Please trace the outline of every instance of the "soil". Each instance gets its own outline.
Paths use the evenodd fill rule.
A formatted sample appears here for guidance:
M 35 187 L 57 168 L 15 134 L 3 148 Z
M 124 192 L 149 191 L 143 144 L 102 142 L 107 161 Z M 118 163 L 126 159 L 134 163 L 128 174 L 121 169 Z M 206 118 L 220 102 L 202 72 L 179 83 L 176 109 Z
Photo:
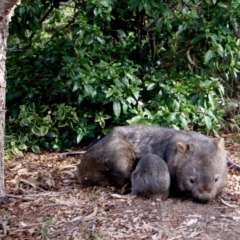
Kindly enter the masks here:
M 6 190 L 7 196 L 6 201 L 2 201 L 0 207 L 0 239 L 7 239 L 96 239 L 110 240 L 115 239 L 150 239 L 155 240 L 165 239 L 172 240 L 176 239 L 233 240 L 240 239 L 240 172 L 229 168 L 228 185 L 221 196 L 207 204 L 200 204 L 189 199 L 171 198 L 155 201 L 123 194 L 124 190 L 117 190 L 113 188 L 89 187 L 83 189 L 78 185 L 76 175 L 77 165 L 81 156 L 64 157 L 49 153 L 44 153 L 39 155 L 28 153 L 23 157 L 5 163 Z M 227 145 L 228 157 L 240 165 L 240 144 L 229 140 Z

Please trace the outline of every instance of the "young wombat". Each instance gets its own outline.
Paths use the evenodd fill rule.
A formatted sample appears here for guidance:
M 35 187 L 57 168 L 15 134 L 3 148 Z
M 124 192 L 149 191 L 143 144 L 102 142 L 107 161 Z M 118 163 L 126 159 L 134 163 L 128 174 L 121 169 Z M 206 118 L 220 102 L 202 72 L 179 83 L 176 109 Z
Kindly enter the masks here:
M 187 132 L 153 126 L 138 125 L 133 126 L 115 127 L 110 134 L 105 137 L 89 148 L 86 152 L 78 166 L 80 183 L 84 185 L 113 185 L 119 187 L 130 181 L 131 175 L 137 165 L 138 161 L 147 154 L 154 154 L 161 158 L 167 163 L 171 179 L 171 188 L 175 188 L 182 192 L 187 194 L 202 202 L 207 202 L 219 194 L 227 183 L 227 158 L 224 146 L 224 142 L 223 138 L 213 139 L 195 132 Z
M 136 168 L 131 176 L 132 190 L 132 194 L 137 195 L 141 195 L 152 199 L 163 198 L 161 199 L 167 198 L 169 194 L 170 182 L 170 176 L 167 165 L 161 158 L 154 154 L 145 154 L 139 161 Z

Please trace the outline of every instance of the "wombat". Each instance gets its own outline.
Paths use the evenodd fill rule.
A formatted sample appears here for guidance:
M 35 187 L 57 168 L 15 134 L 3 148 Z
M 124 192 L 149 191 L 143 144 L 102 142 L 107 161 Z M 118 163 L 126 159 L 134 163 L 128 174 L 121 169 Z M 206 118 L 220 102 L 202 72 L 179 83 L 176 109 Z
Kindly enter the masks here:
M 130 182 L 130 178 L 133 171 L 137 163 L 135 154 L 130 144 L 123 139 L 119 138 L 113 138 L 109 141 L 107 136 L 88 149 L 83 158 L 78 166 L 79 173 L 78 176 L 79 180 L 82 185 L 88 185 L 115 186 L 120 188 L 124 185 Z
M 126 183 L 130 181 L 131 175 L 141 158 L 150 153 L 156 155 L 164 160 L 168 166 L 171 179 L 171 189 L 175 188 L 181 192 L 192 197 L 201 202 L 207 202 L 212 199 L 222 191 L 227 182 L 227 158 L 224 146 L 224 138 L 213 139 L 196 132 L 191 132 L 179 131 L 172 129 L 143 125 L 132 125 L 134 126 L 115 127 L 112 132 L 100 140 L 94 145 L 89 148 L 86 152 L 78 166 L 80 183 L 84 185 L 111 185 L 121 187 Z
M 136 168 L 131 176 L 132 190 L 132 194 L 139 195 L 153 199 L 159 198 L 163 199 L 167 198 L 169 194 L 170 182 L 170 176 L 167 164 L 161 158 L 154 154 L 145 154 L 139 161 Z

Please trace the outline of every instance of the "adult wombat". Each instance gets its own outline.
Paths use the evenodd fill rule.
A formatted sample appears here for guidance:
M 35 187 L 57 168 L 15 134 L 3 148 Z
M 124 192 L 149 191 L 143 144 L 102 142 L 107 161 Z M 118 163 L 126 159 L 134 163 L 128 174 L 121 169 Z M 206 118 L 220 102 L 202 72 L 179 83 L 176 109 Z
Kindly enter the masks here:
M 170 182 L 170 176 L 167 165 L 160 157 L 154 154 L 145 154 L 139 161 L 134 171 L 131 176 L 132 190 L 132 194 L 137 195 L 141 195 L 152 199 L 163 198 L 161 199 L 167 198 L 169 194 Z
M 224 146 L 224 138 L 213 139 L 195 132 L 187 132 L 153 126 L 138 125 L 133 126 L 115 127 L 110 134 L 106 136 L 88 149 L 82 159 L 78 166 L 80 183 L 84 185 L 113 185 L 119 187 L 123 186 L 126 182 L 130 182 L 131 175 L 140 159 L 149 153 L 157 155 L 167 163 L 171 179 L 171 188 L 175 187 L 182 192 L 187 194 L 202 202 L 207 202 L 219 194 L 227 183 L 227 158 Z

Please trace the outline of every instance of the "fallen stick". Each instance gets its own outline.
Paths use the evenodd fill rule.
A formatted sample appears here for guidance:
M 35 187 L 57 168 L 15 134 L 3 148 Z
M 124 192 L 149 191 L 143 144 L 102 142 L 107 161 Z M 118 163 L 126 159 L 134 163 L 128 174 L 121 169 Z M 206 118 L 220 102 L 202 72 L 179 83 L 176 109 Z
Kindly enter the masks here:
M 76 155 L 85 154 L 87 149 L 88 149 L 103 137 L 103 135 L 98 135 L 100 136 L 96 136 L 98 137 L 90 143 L 90 144 L 83 148 L 85 150 L 79 151 L 72 151 L 66 152 L 55 154 L 53 152 L 53 155 L 62 156 Z
M 237 164 L 233 162 L 233 161 L 228 158 L 227 159 L 227 164 L 230 169 L 232 168 L 233 169 L 237 171 L 240 171 L 240 165 Z
M 63 156 L 76 155 L 84 154 L 87 152 L 85 151 L 75 151 L 71 152 L 66 152 L 54 154 L 51 155 Z
M 36 194 L 32 194 L 20 195 L 6 194 L 6 196 L 10 198 L 14 198 L 26 200 L 34 200 L 34 198 L 41 196 L 57 196 L 65 194 L 68 194 L 72 192 L 74 190 L 64 190 L 66 191 L 58 192 L 44 192 Z
M 85 217 L 87 218 L 87 216 L 93 211 L 93 212 L 94 215 L 96 215 L 96 210 L 94 210 L 94 212 L 93 210 L 98 201 L 98 199 L 96 199 L 89 207 L 85 213 L 85 214 L 81 216 L 78 220 L 76 220 L 74 224 L 73 224 L 67 229 L 59 233 L 52 234 L 51 237 L 57 237 L 57 240 L 58 239 L 62 238 L 65 235 L 73 231 L 75 227 L 77 227 L 80 223 L 84 221 Z M 60 236 L 56 236 L 60 234 Z

